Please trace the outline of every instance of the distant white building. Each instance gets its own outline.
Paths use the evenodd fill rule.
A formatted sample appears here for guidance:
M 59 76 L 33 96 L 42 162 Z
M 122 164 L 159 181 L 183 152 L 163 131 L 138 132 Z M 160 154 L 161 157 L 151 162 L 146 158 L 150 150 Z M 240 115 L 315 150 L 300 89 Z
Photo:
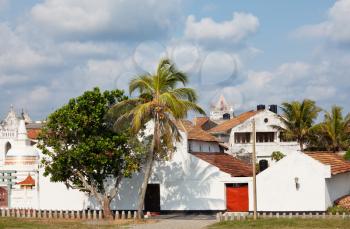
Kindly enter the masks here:
M 295 141 L 288 141 L 283 137 L 283 133 L 275 126 L 284 127 L 280 117 L 277 113 L 277 105 L 271 105 L 267 110 L 264 105 L 259 105 L 257 110 L 254 110 L 243 113 L 212 128 L 207 131 L 212 134 L 224 142 L 229 148 L 227 152 L 234 155 L 246 155 L 252 153 L 253 134 L 252 129 L 253 120 L 255 120 L 256 126 L 256 152 L 258 161 L 265 160 L 269 163 L 271 163 L 271 154 L 275 151 L 279 151 L 286 155 L 293 153 L 300 149 L 299 144 Z
M 222 94 L 219 99 L 215 105 L 212 108 L 210 112 L 210 120 L 211 120 L 217 123 L 220 123 L 226 120 L 230 119 L 234 117 L 234 113 L 233 106 L 229 104 L 228 103 Z
M 86 198 L 84 194 L 76 190 L 69 189 L 62 183 L 56 183 L 50 182 L 49 178 L 43 176 L 43 169 L 38 167 L 42 156 L 39 149 L 35 146 L 36 142 L 33 138 L 37 137 L 38 131 L 41 127 L 41 123 L 33 123 L 27 114 L 23 113 L 18 117 L 12 106 L 10 111 L 6 117 L 1 123 L 0 128 L 0 176 L 7 177 L 11 175 L 14 179 L 10 180 L 0 178 L 0 207 L 22 208 L 51 209 L 73 209 L 78 210 L 83 209 L 86 202 Z M 28 134 L 27 127 L 31 130 Z

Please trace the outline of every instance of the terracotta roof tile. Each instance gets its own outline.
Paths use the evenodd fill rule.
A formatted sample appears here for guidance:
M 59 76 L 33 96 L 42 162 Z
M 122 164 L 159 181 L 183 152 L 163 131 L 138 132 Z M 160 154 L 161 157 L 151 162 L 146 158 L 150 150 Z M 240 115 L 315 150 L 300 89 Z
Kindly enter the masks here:
M 195 117 L 193 121 L 193 122 L 195 126 L 202 127 L 202 125 L 204 125 L 208 120 L 209 122 L 209 117 Z
M 215 166 L 221 170 L 222 171 L 229 174 L 234 177 L 248 177 L 252 176 L 252 170 L 251 165 L 238 159 L 237 159 L 230 155 L 225 153 L 208 153 L 196 152 L 192 152 L 193 155 Z
M 307 155 L 322 163 L 323 164 L 332 166 L 331 167 L 331 174 L 334 175 L 347 172 L 350 172 L 350 162 L 348 161 L 347 161 L 340 156 L 336 154 L 333 152 L 327 152 L 322 151 L 318 152 L 305 152 Z
M 41 130 L 42 129 L 29 129 L 27 130 L 28 138 L 31 139 L 37 139 L 39 134 Z
M 25 186 L 35 186 L 35 181 L 29 174 L 26 179 L 20 182 L 17 182 L 17 184 Z
M 191 121 L 186 120 L 182 120 L 177 122 L 177 125 L 179 129 L 186 132 L 189 140 L 194 140 L 212 142 L 220 142 L 219 140 L 212 135 L 206 131 L 197 126 L 194 126 Z
M 216 133 L 225 132 L 242 123 L 248 119 L 252 117 L 258 113 L 260 111 L 256 111 L 252 110 L 241 114 L 238 116 L 224 122 L 220 124 L 209 130 L 210 133 Z

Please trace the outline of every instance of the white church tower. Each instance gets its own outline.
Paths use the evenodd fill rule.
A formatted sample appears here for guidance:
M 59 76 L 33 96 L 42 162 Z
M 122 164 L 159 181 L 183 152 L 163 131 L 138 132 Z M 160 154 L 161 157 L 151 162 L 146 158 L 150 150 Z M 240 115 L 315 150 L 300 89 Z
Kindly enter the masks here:
M 225 96 L 221 95 L 218 101 L 212 108 L 210 112 L 210 120 L 211 120 L 217 123 L 220 123 L 226 120 L 233 118 L 234 116 L 233 106 L 228 104 L 228 103 L 224 97 Z

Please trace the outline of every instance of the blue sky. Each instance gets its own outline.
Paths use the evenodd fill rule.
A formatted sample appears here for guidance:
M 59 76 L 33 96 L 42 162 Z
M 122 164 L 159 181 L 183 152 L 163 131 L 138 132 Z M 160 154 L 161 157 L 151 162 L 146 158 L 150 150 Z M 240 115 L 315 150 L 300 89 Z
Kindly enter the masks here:
M 284 101 L 298 100 L 309 98 L 316 100 L 318 105 L 326 109 L 335 104 L 343 106 L 346 112 L 350 112 L 350 85 L 349 81 L 350 47 L 350 0 L 331 1 L 327 0 L 292 1 L 270 0 L 195 1 L 173 0 L 164 1 L 144 0 L 103 0 L 99 1 L 77 0 L 46 0 L 40 1 L 0 0 L 0 97 L 0 115 L 4 116 L 12 103 L 19 110 L 24 107 L 35 119 L 42 119 L 63 104 L 70 98 L 80 95 L 83 91 L 98 86 L 104 89 L 120 88 L 125 89 L 130 78 L 143 71 L 153 71 L 159 58 L 167 56 L 173 59 L 179 67 L 188 73 L 191 81 L 190 85 L 198 90 L 200 97 L 200 104 L 208 109 L 222 93 L 234 106 L 237 113 L 254 108 L 258 103 L 269 104 L 279 104 Z

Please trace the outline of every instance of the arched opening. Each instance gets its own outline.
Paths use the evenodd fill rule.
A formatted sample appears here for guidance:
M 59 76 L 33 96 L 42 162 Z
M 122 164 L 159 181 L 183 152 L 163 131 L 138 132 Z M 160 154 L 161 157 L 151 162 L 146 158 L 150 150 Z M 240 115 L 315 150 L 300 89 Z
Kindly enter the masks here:
M 5 154 L 7 154 L 9 150 L 10 150 L 12 146 L 11 146 L 10 142 L 7 142 L 5 145 Z

